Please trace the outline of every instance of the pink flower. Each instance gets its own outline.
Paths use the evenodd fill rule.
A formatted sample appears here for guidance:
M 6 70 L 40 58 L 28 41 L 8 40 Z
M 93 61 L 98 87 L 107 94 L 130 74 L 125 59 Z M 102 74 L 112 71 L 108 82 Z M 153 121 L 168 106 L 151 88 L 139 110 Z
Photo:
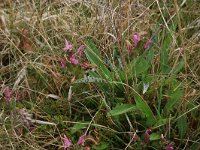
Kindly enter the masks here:
M 86 46 L 82 45 L 78 48 L 77 52 L 78 56 L 82 56 L 83 51 L 85 47 Z
M 71 140 L 66 137 L 66 136 L 65 134 L 63 140 L 64 144 L 63 145 L 64 149 L 68 148 L 72 145 Z
M 78 141 L 77 144 L 80 145 L 84 146 L 85 144 L 85 136 L 87 135 L 83 134 L 85 135 L 80 136 Z
M 173 146 L 170 144 L 166 146 L 165 150 L 174 150 Z
M 148 40 L 144 46 L 144 49 L 148 49 L 152 44 L 153 43 L 152 40 Z
M 78 65 L 78 60 L 76 59 L 74 53 L 72 56 L 71 54 L 70 61 L 71 63 L 76 65 L 77 63 Z
M 4 96 L 7 102 L 10 102 L 13 92 L 9 87 L 6 87 L 4 90 Z
M 72 46 L 65 38 L 65 45 L 64 50 L 69 51 L 71 51 L 72 47 Z
M 140 40 L 140 36 L 138 32 L 135 32 L 133 36 L 134 45 L 136 48 Z

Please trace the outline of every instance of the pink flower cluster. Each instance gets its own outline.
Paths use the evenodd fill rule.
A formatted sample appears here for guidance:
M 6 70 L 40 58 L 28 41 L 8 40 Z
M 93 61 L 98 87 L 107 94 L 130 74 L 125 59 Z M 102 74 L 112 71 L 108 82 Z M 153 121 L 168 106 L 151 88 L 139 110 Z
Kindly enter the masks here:
M 135 49 L 137 47 L 138 47 L 139 42 L 141 41 L 140 34 L 137 32 L 136 31 L 133 35 L 133 41 Z M 144 46 L 144 48 L 145 50 L 149 48 L 150 48 L 150 47 L 153 43 L 154 42 L 150 39 L 149 39 Z M 127 42 L 127 46 L 128 52 L 130 55 L 132 52 L 132 47 L 130 43 L 131 42 Z
M 61 68 L 65 68 L 67 63 L 73 64 L 76 65 L 80 64 L 79 65 L 80 67 L 84 69 L 90 69 L 92 67 L 91 64 L 85 63 L 87 62 L 80 63 L 78 59 L 76 58 L 78 57 L 80 58 L 83 54 L 83 52 L 85 48 L 85 46 L 84 45 L 80 45 L 76 52 L 74 54 L 72 50 L 73 48 L 73 47 L 71 43 L 65 39 L 65 45 L 63 49 L 66 51 L 67 51 L 67 56 L 65 53 L 64 57 L 59 59 L 58 61 L 60 62 Z
M 73 50 L 72 49 L 72 44 L 70 44 L 65 38 L 65 45 L 64 50 L 69 51 Z
M 65 134 L 63 140 L 64 145 L 63 143 L 64 150 L 67 148 L 68 148 L 73 145 L 70 139 L 67 138 Z M 77 143 L 77 145 L 84 146 L 85 144 L 85 136 L 86 136 L 84 133 L 83 135 L 79 137 L 79 139 Z
M 78 60 L 76 58 L 75 54 L 71 53 L 72 51 L 72 44 L 70 44 L 65 38 L 65 45 L 64 50 L 68 51 L 70 56 L 69 61 L 71 63 L 76 65 L 77 63 L 78 65 Z M 63 62 L 61 65 L 63 66 Z M 80 53 L 80 52 L 79 51 L 79 53 Z
M 77 57 L 81 57 L 85 48 L 85 47 L 84 45 L 80 45 L 80 47 L 78 48 L 76 53 L 73 53 L 72 51 L 73 47 L 71 43 L 65 39 L 65 45 L 63 49 L 69 53 L 67 53 L 69 57 L 70 58 L 65 57 L 60 59 L 59 60 L 60 63 L 62 68 L 65 68 L 66 67 L 66 63 L 70 63 L 75 65 L 79 64 L 79 59 L 78 61 Z

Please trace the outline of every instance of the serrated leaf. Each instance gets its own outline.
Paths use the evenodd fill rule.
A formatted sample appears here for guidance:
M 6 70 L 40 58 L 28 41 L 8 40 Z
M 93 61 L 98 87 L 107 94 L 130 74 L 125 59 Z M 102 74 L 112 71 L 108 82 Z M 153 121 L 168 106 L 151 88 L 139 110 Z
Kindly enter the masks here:
M 135 106 L 130 104 L 123 104 L 121 105 L 114 108 L 114 109 L 107 113 L 107 116 L 115 116 L 123 114 L 128 112 L 137 110 Z

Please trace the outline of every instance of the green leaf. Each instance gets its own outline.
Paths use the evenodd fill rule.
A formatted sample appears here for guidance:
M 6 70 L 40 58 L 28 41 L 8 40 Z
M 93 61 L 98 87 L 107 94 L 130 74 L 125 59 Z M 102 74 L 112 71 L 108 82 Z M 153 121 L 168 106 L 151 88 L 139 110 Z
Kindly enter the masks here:
M 155 127 L 159 127 L 164 125 L 168 123 L 166 122 L 170 119 L 159 119 L 158 122 L 153 126 Z
M 178 74 L 184 66 L 185 64 L 185 63 L 184 59 L 182 59 L 175 68 L 174 70 L 174 74 Z
M 130 104 L 123 104 L 119 106 L 116 106 L 114 109 L 107 113 L 108 116 L 115 116 L 123 114 L 128 112 L 137 110 L 135 106 Z
M 181 138 L 185 138 L 184 137 L 187 131 L 188 127 L 187 120 L 187 116 L 186 115 L 182 116 L 182 117 L 178 119 L 177 123 L 179 132 Z
M 173 33 L 171 32 L 176 30 L 175 29 L 176 25 L 173 24 L 168 27 L 171 29 L 169 33 L 168 29 L 166 32 L 164 29 L 162 37 L 162 43 L 160 49 L 160 69 L 161 73 L 167 74 L 167 72 L 168 74 L 170 70 L 169 59 L 169 49 L 171 48 L 173 39 L 172 35 Z
M 170 120 L 174 119 L 174 117 L 170 117 L 172 118 L 163 118 L 165 119 L 162 118 L 158 120 L 154 126 L 154 128 L 160 127 L 166 125 L 169 121 Z
M 103 141 L 100 145 L 92 147 L 94 148 L 92 149 L 99 150 L 104 150 L 108 149 L 109 145 L 108 143 L 104 142 Z
M 82 129 L 83 129 L 87 127 L 86 121 L 84 124 L 80 123 L 75 124 L 71 129 L 70 132 L 72 134 L 76 133 L 76 132 L 81 130 Z
M 151 117 L 154 118 L 154 115 L 152 111 L 151 110 L 151 109 L 145 101 L 139 96 L 135 96 L 134 99 L 135 97 L 136 107 L 139 108 L 147 117 Z
M 91 63 L 96 65 L 97 67 L 98 65 L 97 71 L 100 76 L 101 77 L 105 79 L 107 79 L 111 81 L 112 79 L 111 73 L 108 69 L 106 65 L 105 66 L 103 59 L 102 61 L 100 53 L 99 51 L 92 40 L 87 40 L 85 43 L 85 44 L 87 48 L 85 49 L 85 53 L 88 59 Z
M 197 107 L 197 103 L 196 105 L 195 102 L 189 102 L 187 105 L 188 110 L 193 110 L 191 112 L 191 116 L 194 118 L 198 118 L 199 115 L 198 110 L 199 109 L 195 109 L 193 108 Z
M 147 59 L 147 60 L 150 64 L 151 63 L 153 59 L 155 54 L 154 55 L 154 51 L 155 50 L 152 49 L 148 50 Z
M 139 57 L 141 58 L 134 59 L 131 63 L 131 65 L 133 73 L 134 74 L 138 75 L 143 73 L 143 74 L 149 69 L 150 65 L 143 57 Z
M 178 91 L 173 92 L 170 94 L 170 98 L 167 102 L 167 104 L 166 104 L 164 109 L 166 113 L 166 114 L 170 114 L 168 113 L 173 109 L 174 105 L 178 103 L 180 101 L 181 97 L 183 94 L 181 90 L 176 90 Z
M 149 106 L 146 102 L 147 101 L 145 101 L 139 96 L 135 96 L 134 98 L 136 105 L 136 107 L 142 111 L 148 119 L 149 117 L 151 121 L 152 119 L 152 124 L 156 123 L 155 122 L 155 118 L 153 112 L 152 112 L 150 107 Z
M 161 138 L 159 133 L 152 133 L 150 136 L 150 141 L 160 140 L 160 138 Z

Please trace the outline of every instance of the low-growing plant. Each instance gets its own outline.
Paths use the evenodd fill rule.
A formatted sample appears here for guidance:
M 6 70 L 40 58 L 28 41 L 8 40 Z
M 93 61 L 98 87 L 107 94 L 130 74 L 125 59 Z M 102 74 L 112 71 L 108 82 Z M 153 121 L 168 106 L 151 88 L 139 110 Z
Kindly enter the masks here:
M 130 42 L 127 49 L 123 47 L 126 55 L 122 56 L 116 54 L 112 54 L 104 59 L 100 51 L 96 46 L 94 41 L 90 39 L 85 42 L 85 54 L 90 64 L 97 66 L 95 69 L 89 70 L 88 75 L 83 78 L 76 80 L 74 83 L 92 84 L 96 86 L 98 92 L 103 94 L 105 98 L 103 102 L 107 111 L 107 115 L 105 116 L 113 120 L 117 126 L 116 130 L 121 130 L 125 132 L 142 132 L 146 130 L 149 139 L 145 139 L 133 142 L 136 149 L 139 146 L 158 149 L 162 147 L 173 147 L 170 143 L 170 139 L 175 136 L 174 132 L 179 132 L 179 138 L 184 138 L 187 132 L 188 128 L 187 114 L 181 115 L 183 110 L 188 104 L 183 101 L 183 83 L 175 76 L 184 68 L 184 60 L 179 60 L 176 64 L 170 63 L 169 54 L 170 45 L 172 45 L 173 38 L 171 34 L 167 34 L 163 32 L 157 33 L 157 39 L 154 34 L 152 39 L 148 40 L 144 46 L 142 45 L 146 42 L 140 41 L 140 33 L 134 33 L 132 44 Z M 121 57 L 125 57 L 126 68 L 123 68 Z M 151 127 L 153 134 L 148 135 L 147 130 Z M 165 142 L 160 145 L 159 143 L 162 141 L 161 137 L 164 133 L 163 141 L 165 138 Z M 116 46 L 112 51 L 119 50 Z M 169 129 L 172 124 L 175 128 L 173 129 Z M 133 48 L 132 53 L 128 48 Z M 124 122 L 129 123 L 128 127 Z M 128 82 L 126 82 L 126 77 L 127 75 Z M 171 29 L 172 33 L 175 29 Z M 160 46 L 157 45 L 161 42 Z M 165 35 L 163 40 L 163 34 Z M 159 47 L 159 50 L 155 47 Z

